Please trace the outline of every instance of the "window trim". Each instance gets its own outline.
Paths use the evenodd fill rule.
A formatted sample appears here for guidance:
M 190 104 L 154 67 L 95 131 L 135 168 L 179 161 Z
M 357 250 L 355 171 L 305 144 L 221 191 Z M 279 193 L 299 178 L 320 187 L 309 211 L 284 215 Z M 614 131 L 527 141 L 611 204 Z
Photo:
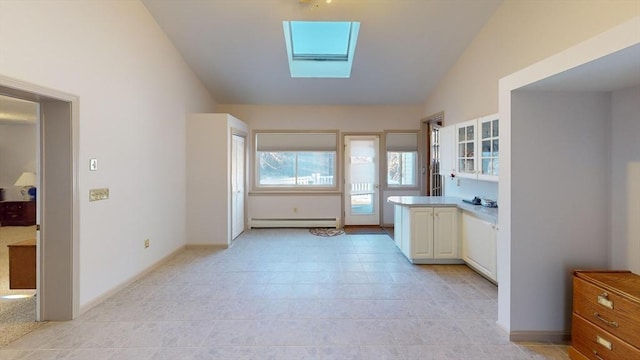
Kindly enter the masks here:
M 384 133 L 384 147 L 380 148 L 383 153 L 380 160 L 384 161 L 383 174 L 385 189 L 391 191 L 420 190 L 420 174 L 421 138 L 420 130 L 386 130 Z M 414 185 L 393 185 L 389 184 L 388 177 L 389 166 L 388 159 L 388 152 L 415 152 L 415 159 L 414 163 L 415 167 L 414 176 Z M 410 150 L 389 150 L 388 137 L 391 134 L 415 134 L 416 138 L 416 144 L 415 149 Z

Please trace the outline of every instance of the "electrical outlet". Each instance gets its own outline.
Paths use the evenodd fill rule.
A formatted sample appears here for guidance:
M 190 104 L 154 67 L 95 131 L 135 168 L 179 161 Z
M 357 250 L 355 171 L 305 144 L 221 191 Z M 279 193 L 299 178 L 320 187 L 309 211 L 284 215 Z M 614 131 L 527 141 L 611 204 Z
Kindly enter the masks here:
M 98 189 L 90 189 L 90 194 L 89 201 L 94 201 L 105 200 L 109 198 L 109 188 L 102 188 Z
M 144 244 L 145 248 L 149 248 L 150 246 L 150 240 L 148 239 L 147 238 L 144 242 Z

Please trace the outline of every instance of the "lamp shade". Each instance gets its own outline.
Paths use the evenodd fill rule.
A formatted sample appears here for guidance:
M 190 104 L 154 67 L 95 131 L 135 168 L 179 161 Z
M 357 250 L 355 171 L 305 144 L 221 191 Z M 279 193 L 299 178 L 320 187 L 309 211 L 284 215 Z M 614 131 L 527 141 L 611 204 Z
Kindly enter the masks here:
M 31 172 L 23 172 L 21 176 L 18 178 L 14 184 L 14 186 L 34 186 L 36 181 L 35 173 Z

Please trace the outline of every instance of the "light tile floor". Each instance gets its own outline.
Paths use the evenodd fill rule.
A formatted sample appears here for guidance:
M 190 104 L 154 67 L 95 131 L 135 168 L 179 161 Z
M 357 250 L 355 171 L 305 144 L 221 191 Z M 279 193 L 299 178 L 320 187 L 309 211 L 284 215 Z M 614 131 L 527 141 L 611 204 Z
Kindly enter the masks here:
M 136 359 L 220 359 L 229 360 L 252 359 L 367 359 L 567 359 L 566 346 L 549 344 L 514 344 L 495 324 L 497 313 L 497 287 L 462 265 L 417 266 L 409 264 L 387 235 L 344 235 L 328 238 L 310 235 L 306 229 L 252 230 L 242 235 L 230 249 L 217 251 L 204 248 L 191 248 L 181 252 L 160 267 L 72 322 L 51 322 L 0 350 L 0 359 Z

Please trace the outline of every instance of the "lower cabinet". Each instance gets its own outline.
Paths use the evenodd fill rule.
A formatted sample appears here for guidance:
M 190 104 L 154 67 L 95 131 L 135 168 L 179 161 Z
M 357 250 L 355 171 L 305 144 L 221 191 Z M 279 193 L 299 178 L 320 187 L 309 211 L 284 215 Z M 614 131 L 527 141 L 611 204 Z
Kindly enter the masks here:
M 450 263 L 461 263 L 458 242 L 458 214 L 459 210 L 455 207 L 409 207 L 397 205 L 395 211 L 395 230 L 394 237 L 396 244 L 409 261 L 419 264 Z
M 471 267 L 489 279 L 497 283 L 497 226 L 489 222 L 482 220 L 463 212 L 461 216 L 462 259 Z

